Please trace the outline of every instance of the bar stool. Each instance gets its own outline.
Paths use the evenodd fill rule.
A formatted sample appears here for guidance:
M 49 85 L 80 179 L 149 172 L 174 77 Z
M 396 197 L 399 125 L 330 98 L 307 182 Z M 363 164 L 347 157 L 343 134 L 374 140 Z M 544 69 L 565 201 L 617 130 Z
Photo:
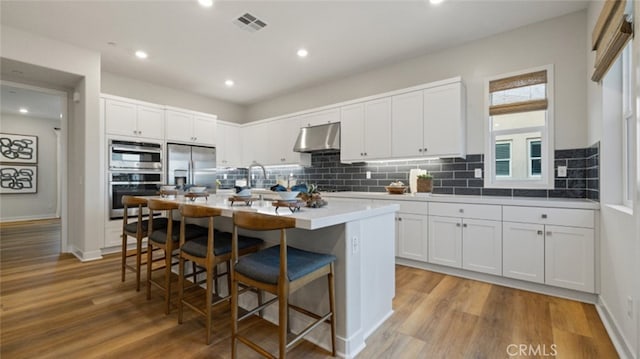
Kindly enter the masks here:
M 152 278 L 152 265 L 147 266 L 147 294 L 147 300 L 151 299 L 151 286 L 153 285 L 164 291 L 165 299 L 165 314 L 169 314 L 170 310 L 171 284 L 171 271 L 172 265 L 177 264 L 172 262 L 173 252 L 179 248 L 180 230 L 180 226 L 179 221 L 173 221 L 173 211 L 179 208 L 179 203 L 158 199 L 148 199 L 147 203 L 150 217 L 156 211 L 164 211 L 167 219 L 167 226 L 164 228 L 155 228 L 152 221 L 149 227 L 147 259 L 147 263 L 151 263 L 153 250 L 158 248 L 164 251 L 165 266 L 154 270 L 164 270 L 164 276 L 163 281 L 157 280 Z M 207 234 L 207 229 L 193 224 L 188 224 L 185 229 L 185 240 L 187 241 Z
M 207 346 L 211 341 L 212 307 L 229 299 L 231 295 L 220 296 L 217 283 L 219 277 L 227 276 L 227 293 L 230 293 L 231 283 L 230 271 L 231 245 L 232 238 L 231 233 L 214 230 L 214 218 L 221 215 L 221 209 L 187 204 L 182 204 L 179 209 L 181 216 L 180 240 L 179 275 L 178 323 L 182 324 L 183 314 L 183 306 L 187 306 L 206 318 L 206 327 L 207 333 L 206 340 Z M 204 268 L 206 273 L 206 286 L 205 305 L 204 309 L 196 303 L 189 302 L 185 297 L 184 292 L 187 289 L 199 288 L 199 283 L 194 280 L 192 285 L 185 288 L 185 260 L 189 260 Z M 185 223 L 187 218 L 208 218 L 208 235 L 186 241 L 186 227 Z M 256 252 L 263 241 L 257 238 L 239 236 L 238 241 L 238 250 L 240 255 Z M 221 263 L 226 263 L 226 273 L 217 274 L 217 266 Z M 215 291 L 216 297 L 212 296 Z
M 276 357 L 246 337 L 238 334 L 238 323 L 277 301 L 279 305 L 279 358 L 286 358 L 287 351 L 300 341 L 300 339 L 321 323 L 328 321 L 331 328 L 332 356 L 336 355 L 334 272 L 333 264 L 336 258 L 332 255 L 310 252 L 287 246 L 286 229 L 295 227 L 295 218 L 267 215 L 253 212 L 237 211 L 233 215 L 232 268 L 231 304 L 232 318 L 232 358 L 237 358 L 237 341 L 242 342 L 265 357 L 274 358 Z M 329 312 L 321 316 L 289 303 L 289 295 L 315 279 L 326 275 L 328 280 L 329 302 Z M 239 258 L 238 233 L 239 228 L 257 231 L 280 230 L 280 244 Z M 239 282 L 276 295 L 276 297 L 238 317 Z M 316 319 L 315 321 L 290 340 L 287 340 L 289 308 Z
M 124 206 L 124 211 L 122 233 L 122 257 L 121 270 L 122 282 L 125 282 L 125 273 L 127 269 L 136 273 L 136 291 L 140 291 L 141 274 L 142 240 L 148 236 L 149 223 L 149 219 L 142 220 L 143 208 L 147 206 L 147 199 L 126 195 L 122 197 L 122 202 Z M 167 224 L 166 218 L 153 218 L 153 228 L 166 228 Z M 135 253 L 128 254 L 128 236 L 136 238 L 136 249 Z M 137 222 L 128 222 L 128 210 L 133 207 L 137 207 Z M 134 256 L 136 257 L 135 265 L 131 265 L 127 263 L 127 259 Z

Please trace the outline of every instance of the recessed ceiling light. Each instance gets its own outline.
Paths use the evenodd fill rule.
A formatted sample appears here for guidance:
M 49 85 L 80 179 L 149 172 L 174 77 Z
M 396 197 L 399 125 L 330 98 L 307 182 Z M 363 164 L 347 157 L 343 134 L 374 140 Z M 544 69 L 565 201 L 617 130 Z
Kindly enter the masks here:
M 226 80 L 225 83 L 225 84 L 227 87 L 231 87 L 234 86 L 235 82 L 234 84 L 234 81 L 229 79 L 230 80 Z
M 203 7 L 212 7 L 213 5 L 213 0 L 198 0 L 198 3 Z
M 29 112 L 28 109 L 24 108 L 20 108 L 19 111 L 19 112 L 23 114 L 27 114 Z
M 445 0 L 430 0 L 430 3 L 434 5 L 436 5 L 441 3 Z
M 141 59 L 144 59 L 148 58 L 148 54 L 144 51 L 140 50 L 138 50 L 135 52 L 135 56 Z
M 306 49 L 302 48 L 297 51 L 298 58 L 299 57 L 304 58 L 308 56 L 308 51 Z

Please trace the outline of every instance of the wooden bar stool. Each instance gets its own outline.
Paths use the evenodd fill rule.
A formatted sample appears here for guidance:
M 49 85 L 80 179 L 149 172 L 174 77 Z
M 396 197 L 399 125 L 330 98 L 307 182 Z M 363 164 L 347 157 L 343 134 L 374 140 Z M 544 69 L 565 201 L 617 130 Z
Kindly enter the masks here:
M 230 267 L 232 237 L 230 233 L 214 230 L 214 218 L 221 215 L 221 209 L 184 204 L 179 207 L 181 217 L 180 240 L 179 275 L 179 285 L 178 320 L 181 325 L 183 316 L 183 306 L 187 306 L 206 318 L 206 328 L 207 332 L 206 343 L 210 344 L 211 336 L 212 307 L 229 299 L 230 295 L 222 297 L 218 291 L 217 281 L 220 276 L 227 276 L 227 293 L 230 293 L 231 284 Z M 196 303 L 188 301 L 185 295 L 185 289 L 199 288 L 199 284 L 195 279 L 191 286 L 185 288 L 185 260 L 189 260 L 204 268 L 206 273 L 206 291 L 204 308 Z M 186 218 L 208 218 L 208 235 L 186 241 Z M 263 241 L 257 238 L 240 236 L 238 240 L 238 250 L 240 255 L 256 252 Z M 221 263 L 226 263 L 226 273 L 217 274 L 217 266 Z M 212 285 L 214 280 L 217 285 Z
M 232 358 L 237 358 L 237 341 L 240 341 L 265 357 L 276 358 L 275 356 L 246 337 L 238 334 L 238 322 L 262 310 L 277 301 L 279 305 L 279 358 L 286 358 L 286 353 L 314 328 L 324 322 L 329 322 L 331 329 L 332 355 L 336 356 L 336 340 L 334 274 L 333 264 L 336 258 L 332 255 L 310 252 L 287 246 L 286 229 L 295 227 L 295 218 L 267 215 L 253 212 L 237 211 L 233 215 L 232 268 L 231 306 L 232 316 Z M 326 275 L 328 280 L 329 300 L 329 312 L 321 316 L 289 303 L 289 295 L 315 279 Z M 280 244 L 239 258 L 238 237 L 238 228 L 260 231 L 280 230 Z M 239 317 L 238 299 L 240 283 L 271 293 L 277 297 L 251 310 Z M 293 309 L 316 320 L 288 341 L 288 309 Z
M 179 248 L 180 238 L 180 221 L 173 221 L 173 210 L 179 209 L 179 204 L 174 202 L 165 201 L 158 199 L 148 199 L 147 204 L 151 217 L 155 211 L 164 211 L 167 219 L 167 227 L 155 229 L 152 221 L 149 228 L 147 258 L 147 262 L 151 264 L 152 258 L 152 251 L 158 248 L 164 250 L 164 267 L 158 268 L 153 270 L 164 270 L 164 275 L 163 280 L 157 280 L 152 278 L 152 265 L 147 266 L 147 299 L 151 299 L 151 284 L 164 291 L 165 299 L 165 314 L 169 314 L 170 310 L 171 288 L 171 271 L 172 265 L 177 264 L 172 262 L 173 252 Z M 207 234 L 207 229 L 193 224 L 188 224 L 185 229 L 185 240 L 187 241 Z
M 149 219 L 142 219 L 143 215 L 143 208 L 147 206 L 147 199 L 126 195 L 122 197 L 122 202 L 124 206 L 124 211 L 122 233 L 122 255 L 121 270 L 122 282 L 125 282 L 125 273 L 127 269 L 136 273 L 136 291 L 140 291 L 141 273 L 141 259 L 143 251 L 142 246 L 142 240 L 148 236 L 149 224 Z M 153 221 L 153 227 L 158 229 L 162 228 L 166 228 L 167 224 L 166 218 L 155 218 Z M 136 238 L 136 248 L 135 253 L 128 253 L 128 246 L 127 244 L 129 236 Z M 137 208 L 137 221 L 133 222 L 129 222 L 128 214 L 128 210 L 133 207 Z M 131 265 L 127 263 L 127 259 L 134 256 L 136 257 L 135 265 Z

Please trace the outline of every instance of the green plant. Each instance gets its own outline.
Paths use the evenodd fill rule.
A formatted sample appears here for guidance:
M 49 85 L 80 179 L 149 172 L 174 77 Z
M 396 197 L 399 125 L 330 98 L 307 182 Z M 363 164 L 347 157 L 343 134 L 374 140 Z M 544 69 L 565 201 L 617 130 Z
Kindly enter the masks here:
M 431 174 L 427 173 L 425 174 L 421 174 L 416 177 L 419 179 L 431 179 L 434 177 Z

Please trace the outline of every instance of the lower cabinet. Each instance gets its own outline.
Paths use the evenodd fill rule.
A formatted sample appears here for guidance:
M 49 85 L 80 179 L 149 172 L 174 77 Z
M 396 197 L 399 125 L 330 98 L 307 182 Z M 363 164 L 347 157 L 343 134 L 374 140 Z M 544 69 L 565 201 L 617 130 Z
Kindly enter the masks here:
M 545 283 L 551 285 L 588 292 L 595 292 L 595 270 L 594 266 L 595 258 L 595 239 L 594 230 L 589 228 L 579 228 L 547 225 L 545 228 Z
M 427 231 L 428 225 L 428 217 L 425 215 L 399 212 L 397 218 L 397 233 L 396 238 L 397 240 L 396 255 L 398 257 L 420 261 L 428 261 Z
M 434 216 L 429 216 L 429 236 L 428 261 L 431 263 L 461 268 L 462 264 L 462 220 L 458 218 Z
M 497 275 L 502 275 L 502 229 L 501 221 L 467 219 L 463 219 L 462 242 L 462 268 L 469 270 Z
M 545 250 L 544 231 L 544 225 L 521 223 L 503 222 L 503 276 L 523 280 L 540 283 L 544 283 L 545 279 L 544 274 L 545 261 L 544 254 Z

